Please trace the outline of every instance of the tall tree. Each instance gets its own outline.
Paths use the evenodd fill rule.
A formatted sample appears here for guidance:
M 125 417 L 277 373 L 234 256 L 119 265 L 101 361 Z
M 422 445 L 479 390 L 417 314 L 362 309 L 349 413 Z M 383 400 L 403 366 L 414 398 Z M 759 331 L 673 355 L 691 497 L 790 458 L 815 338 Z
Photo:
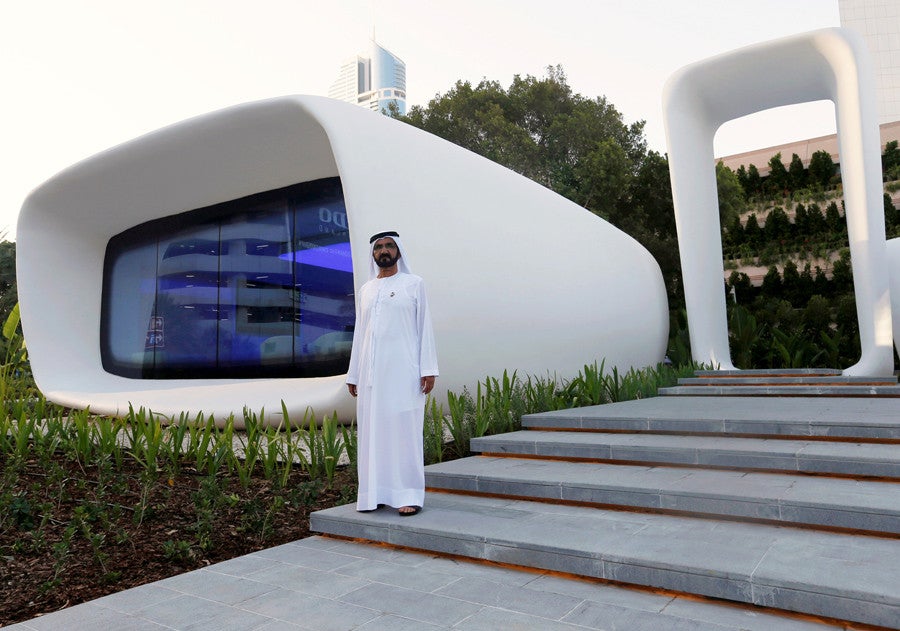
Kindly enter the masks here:
M 735 173 L 739 183 L 745 191 L 745 196 L 748 191 L 748 177 L 747 170 L 743 164 L 741 164 Z
M 747 205 L 743 190 L 734 172 L 721 161 L 716 164 L 716 175 L 720 221 L 721 227 L 733 225 L 734 220 L 740 216 L 746 209 Z
M 761 293 L 766 296 L 772 298 L 780 298 L 782 294 L 782 281 L 780 273 L 775 265 L 771 265 L 764 277 L 761 288 Z
M 828 229 L 826 220 L 819 205 L 816 203 L 812 203 L 807 210 L 807 218 L 809 234 L 812 235 L 820 235 L 825 233 Z
M 835 173 L 835 165 L 828 151 L 820 150 L 813 153 L 811 157 L 808 169 L 808 176 L 810 184 L 824 189 L 828 187 L 832 178 Z
M 828 230 L 834 237 L 842 234 L 846 236 L 846 219 L 840 212 L 836 203 L 833 200 L 826 209 L 825 220 Z
M 799 202 L 795 208 L 794 225 L 796 235 L 802 240 L 803 239 L 810 236 L 810 228 L 809 215 L 805 205 Z
M 747 173 L 747 183 L 746 192 L 748 196 L 758 195 L 761 191 L 762 185 L 762 179 L 757 168 L 754 164 L 750 164 Z
M 883 193 L 883 203 L 885 219 L 886 229 L 889 233 L 900 224 L 900 213 L 897 208 L 893 205 L 891 197 L 888 193 Z
M 757 246 L 760 244 L 762 237 L 762 231 L 759 226 L 759 225 L 756 213 L 751 213 L 746 220 L 744 228 L 744 241 L 751 246 Z
M 900 178 L 900 151 L 897 140 L 893 140 L 886 143 L 884 151 L 882 155 L 882 161 L 883 173 L 885 180 L 892 180 Z
M 496 81 L 482 80 L 477 86 L 460 80 L 446 94 L 438 94 L 424 107 L 414 105 L 402 120 L 480 154 L 542 184 L 609 221 L 641 242 L 656 258 L 663 272 L 672 306 L 680 302 L 679 287 L 680 274 L 667 160 L 656 153 L 647 151 L 642 121 L 626 125 L 621 114 L 604 97 L 588 98 L 572 92 L 561 67 L 548 67 L 546 77 L 516 76 L 506 90 Z
M 771 194 L 780 194 L 789 188 L 789 176 L 782 161 L 781 153 L 779 152 L 771 157 L 768 164 L 770 170 L 767 180 L 767 187 Z
M 791 224 L 784 210 L 780 206 L 772 209 L 767 217 L 763 232 L 767 241 L 784 241 L 789 239 L 791 235 Z
M 468 82 L 459 81 L 450 91 L 431 100 L 426 107 L 414 106 L 401 120 L 462 146 L 512 169 L 593 210 L 598 210 L 587 203 L 597 203 L 596 191 L 603 185 L 592 186 L 582 180 L 591 173 L 589 165 L 602 166 L 607 174 L 614 166 L 609 162 L 617 157 L 624 161 L 616 171 L 634 173 L 646 154 L 646 142 L 643 136 L 643 120 L 626 126 L 620 113 L 603 97 L 591 99 L 573 93 L 561 67 L 549 67 L 545 78 L 516 75 L 508 89 L 504 89 L 497 81 L 482 80 L 475 88 Z
M 792 157 L 788 171 L 789 171 L 789 177 L 792 190 L 799 190 L 805 188 L 807 184 L 807 173 L 800 157 L 795 152 Z
M 794 308 L 798 308 L 804 305 L 806 300 L 801 300 L 802 296 L 800 290 L 801 280 L 799 271 L 795 262 L 789 259 L 784 265 L 782 272 L 782 289 L 784 298 L 790 302 Z

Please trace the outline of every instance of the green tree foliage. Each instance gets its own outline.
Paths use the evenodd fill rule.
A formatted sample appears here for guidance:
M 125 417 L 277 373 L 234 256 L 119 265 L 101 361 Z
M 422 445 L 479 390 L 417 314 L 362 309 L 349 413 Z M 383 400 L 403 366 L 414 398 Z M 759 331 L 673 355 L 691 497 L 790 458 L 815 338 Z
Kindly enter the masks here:
M 843 249 L 840 254 L 839 258 L 834 263 L 832 269 L 832 277 L 831 281 L 834 287 L 835 293 L 848 293 L 853 291 L 853 275 L 850 257 L 850 253 L 848 249 Z
M 821 209 L 818 204 L 814 203 L 809 206 L 807 211 L 808 231 L 810 235 L 820 235 L 827 232 L 827 223 Z
M 730 168 L 720 161 L 716 165 L 716 175 L 720 221 L 722 226 L 728 226 L 733 224 L 747 208 L 744 192 L 736 175 Z
M 626 124 L 621 114 L 603 97 L 590 99 L 572 92 L 562 67 L 549 67 L 545 77 L 515 76 L 509 88 L 485 79 L 475 86 L 462 80 L 444 94 L 438 94 L 425 107 L 415 106 L 401 120 L 482 155 L 542 184 L 609 221 L 638 240 L 657 258 L 665 278 L 671 307 L 683 301 L 679 294 L 680 269 L 667 159 L 653 151 L 648 152 L 643 134 L 644 121 Z
M 846 236 L 846 219 L 840 212 L 836 203 L 832 201 L 826 209 L 825 218 L 826 228 L 833 236 L 842 235 Z
M 805 204 L 800 203 L 795 207 L 794 226 L 794 232 L 798 238 L 803 239 L 810 235 L 810 227 L 809 216 Z
M 5 322 L 14 307 L 18 302 L 16 276 L 16 243 L 8 241 L 2 241 L 0 244 L 0 322 Z
M 762 230 L 760 229 L 756 213 L 751 213 L 747 218 L 744 227 L 744 242 L 755 247 L 763 241 Z
M 788 170 L 791 189 L 796 191 L 805 188 L 807 184 L 807 173 L 800 157 L 795 153 L 794 153 Z
M 729 343 L 732 360 L 737 367 L 746 369 L 754 366 L 753 355 L 754 347 L 758 345 L 765 332 L 765 328 L 758 324 L 756 319 L 748 309 L 736 305 L 729 313 Z
M 786 300 L 794 306 L 801 305 L 802 293 L 800 273 L 796 264 L 793 260 L 788 260 L 784 265 L 782 272 L 782 293 Z
M 767 296 L 780 298 L 782 295 L 782 289 L 783 289 L 781 276 L 776 266 L 771 264 L 763 280 L 762 287 L 762 293 Z
M 809 298 L 803 312 L 802 319 L 804 330 L 808 333 L 814 333 L 822 331 L 827 331 L 832 321 L 831 309 L 829 301 L 821 295 L 814 295 Z
M 882 155 L 882 160 L 883 174 L 885 181 L 892 181 L 900 178 L 900 151 L 897 140 L 893 140 L 886 143 L 884 151 Z
M 744 232 L 744 228 L 739 216 L 735 216 L 726 227 L 723 237 L 723 244 L 732 247 L 737 247 L 743 244 L 745 240 Z
M 782 207 L 774 207 L 767 217 L 763 231 L 765 240 L 769 242 L 780 242 L 785 241 L 791 237 L 792 224 Z
M 762 179 L 756 166 L 752 164 L 748 167 L 747 174 L 747 181 L 745 189 L 747 197 L 750 197 L 758 195 L 762 192 Z
M 884 211 L 886 232 L 890 235 L 893 235 L 898 227 L 900 227 L 900 212 L 893 204 L 890 196 L 888 193 L 884 193 L 883 198 L 883 205 Z
M 574 192 L 580 203 L 608 221 L 616 216 L 619 208 L 628 200 L 631 183 L 633 178 L 632 167 L 622 147 L 612 140 L 608 139 L 598 143 L 575 168 Z
M 435 96 L 426 107 L 414 106 L 402 120 L 473 151 L 512 169 L 583 205 L 583 196 L 592 197 L 595 189 L 581 181 L 587 162 L 607 166 L 611 158 L 610 141 L 621 149 L 628 171 L 633 173 L 646 152 L 642 121 L 626 126 L 620 113 L 604 98 L 588 99 L 572 92 L 562 67 L 549 67 L 545 78 L 515 76 L 509 88 L 505 89 L 496 81 L 483 80 L 474 88 L 469 81 L 460 81 L 445 94 Z
M 641 162 L 631 187 L 631 213 L 617 218 L 619 225 L 630 234 L 639 240 L 653 255 L 659 264 L 666 284 L 670 308 L 675 308 L 683 302 L 681 291 L 681 272 L 671 188 L 667 158 L 651 150 Z
M 749 192 L 748 179 L 748 175 L 747 170 L 743 164 L 741 164 L 735 173 L 739 183 L 745 191 L 745 197 Z
M 835 165 L 829 153 L 823 150 L 820 150 L 813 153 L 811 157 L 808 169 L 808 178 L 810 186 L 826 189 L 835 173 Z
M 812 272 L 810 263 L 806 262 L 803 269 L 800 274 L 798 293 L 798 301 L 795 305 L 799 305 L 808 301 L 814 293 L 814 278 Z
M 744 303 L 750 303 L 758 292 L 754 288 L 748 275 L 742 272 L 733 271 L 729 276 L 728 289 L 732 294 L 735 300 Z
M 768 163 L 770 171 L 766 181 L 768 191 L 773 195 L 778 195 L 790 189 L 790 177 L 782 161 L 781 153 L 779 152 L 772 156 Z
M 813 280 L 813 293 L 821 295 L 825 295 L 829 293 L 829 282 L 822 267 L 816 265 Z

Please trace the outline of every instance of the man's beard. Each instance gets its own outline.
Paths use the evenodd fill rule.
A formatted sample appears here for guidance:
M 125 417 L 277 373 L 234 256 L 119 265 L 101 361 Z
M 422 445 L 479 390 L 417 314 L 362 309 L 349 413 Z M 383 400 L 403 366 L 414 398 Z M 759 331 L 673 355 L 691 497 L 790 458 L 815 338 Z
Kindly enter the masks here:
M 399 256 L 393 256 L 387 253 L 385 253 L 378 257 L 375 261 L 377 266 L 381 268 L 390 268 L 394 266 L 397 262 L 399 260 Z

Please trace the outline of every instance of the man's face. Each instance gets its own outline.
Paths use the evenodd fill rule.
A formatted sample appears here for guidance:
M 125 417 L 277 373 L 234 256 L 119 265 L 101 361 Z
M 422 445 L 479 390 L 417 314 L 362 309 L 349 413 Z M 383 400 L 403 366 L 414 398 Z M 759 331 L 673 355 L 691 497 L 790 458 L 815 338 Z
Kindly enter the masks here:
M 395 241 L 390 237 L 385 237 L 377 240 L 374 244 L 373 255 L 376 264 L 381 268 L 391 268 L 396 264 L 400 257 L 399 249 Z

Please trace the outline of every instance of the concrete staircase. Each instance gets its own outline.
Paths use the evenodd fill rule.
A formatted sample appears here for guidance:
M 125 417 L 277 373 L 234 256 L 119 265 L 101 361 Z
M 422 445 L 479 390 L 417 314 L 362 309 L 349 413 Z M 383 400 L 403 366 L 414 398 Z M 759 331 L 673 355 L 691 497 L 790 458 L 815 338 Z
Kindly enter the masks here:
M 676 387 L 661 389 L 660 395 L 703 396 L 826 396 L 849 397 L 863 396 L 900 397 L 900 386 L 896 376 L 885 377 L 843 376 L 839 370 L 818 369 L 782 369 L 763 371 L 756 370 L 708 371 L 698 371 L 693 378 L 682 378 Z
M 702 374 L 656 398 L 533 415 L 523 418 L 523 431 L 472 440 L 472 451 L 483 454 L 426 468 L 426 509 L 413 519 L 401 518 L 392 509 L 358 514 L 351 505 L 313 514 L 312 528 L 323 533 L 693 594 L 888 628 L 900 628 L 900 402 L 882 390 L 898 387 L 880 380 L 859 381 L 822 371 L 772 375 L 745 371 L 725 376 Z M 819 396 L 773 396 L 773 389 L 820 388 Z M 868 395 L 839 396 L 835 390 L 870 388 Z M 729 389 L 697 396 L 683 388 Z

